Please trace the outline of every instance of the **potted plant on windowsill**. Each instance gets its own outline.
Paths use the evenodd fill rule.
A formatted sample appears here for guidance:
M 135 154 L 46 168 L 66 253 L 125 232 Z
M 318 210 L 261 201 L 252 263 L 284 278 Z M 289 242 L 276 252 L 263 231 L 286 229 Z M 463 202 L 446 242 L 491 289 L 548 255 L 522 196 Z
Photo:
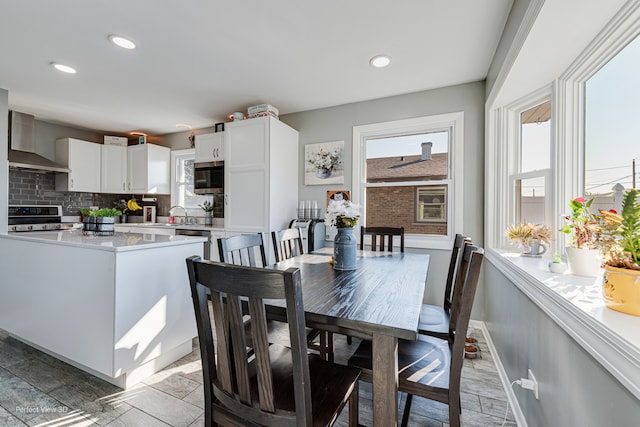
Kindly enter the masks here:
M 603 279 L 603 295 L 606 307 L 625 313 L 640 316 L 640 204 L 638 200 L 638 190 L 633 189 L 626 192 L 624 197 L 621 216 L 614 211 L 600 211 L 603 219 L 602 233 L 604 237 L 600 243 L 600 250 L 603 257 L 603 264 L 605 268 Z
M 526 221 L 519 224 L 509 226 L 504 234 L 510 239 L 512 243 L 520 245 L 522 249 L 521 255 L 528 256 L 539 256 L 545 253 L 547 248 L 544 243 L 549 244 L 551 233 L 549 228 L 545 225 L 528 223 Z
M 566 249 L 568 265 L 572 274 L 585 277 L 597 277 L 600 273 L 600 266 L 601 262 L 598 249 L 602 238 L 601 231 L 601 217 L 592 213 L 590 209 L 593 199 L 588 200 L 581 197 L 570 200 L 569 205 L 572 211 L 571 215 L 564 216 L 565 224 L 561 231 L 571 236 L 569 243 Z

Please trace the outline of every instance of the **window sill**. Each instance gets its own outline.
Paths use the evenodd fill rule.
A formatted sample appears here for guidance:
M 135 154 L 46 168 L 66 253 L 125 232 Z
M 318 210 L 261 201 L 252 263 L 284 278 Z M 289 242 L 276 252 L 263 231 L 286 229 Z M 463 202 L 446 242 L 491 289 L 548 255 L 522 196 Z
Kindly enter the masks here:
M 487 260 L 500 271 L 615 377 L 635 396 L 640 399 L 640 317 L 628 315 L 609 309 L 603 304 L 601 287 L 602 277 L 587 278 L 565 274 L 553 274 L 548 269 L 549 258 L 526 258 L 505 250 L 488 249 L 486 253 Z

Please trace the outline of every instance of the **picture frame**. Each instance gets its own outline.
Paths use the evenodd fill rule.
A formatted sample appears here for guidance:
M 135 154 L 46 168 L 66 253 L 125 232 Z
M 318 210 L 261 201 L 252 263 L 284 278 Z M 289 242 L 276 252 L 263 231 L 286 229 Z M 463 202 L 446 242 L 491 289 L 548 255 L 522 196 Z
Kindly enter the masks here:
M 156 207 L 154 206 L 144 206 L 143 209 L 143 222 L 146 223 L 155 223 L 156 221 Z
M 224 122 L 220 122 L 215 124 L 214 130 L 216 133 L 219 132 L 224 132 Z
M 305 145 L 305 157 L 304 162 L 305 170 L 305 185 L 321 185 L 344 184 L 344 141 L 330 141 L 332 142 L 313 143 Z
M 348 190 L 328 190 L 326 193 L 326 206 L 328 207 L 330 200 L 350 200 L 350 191 Z

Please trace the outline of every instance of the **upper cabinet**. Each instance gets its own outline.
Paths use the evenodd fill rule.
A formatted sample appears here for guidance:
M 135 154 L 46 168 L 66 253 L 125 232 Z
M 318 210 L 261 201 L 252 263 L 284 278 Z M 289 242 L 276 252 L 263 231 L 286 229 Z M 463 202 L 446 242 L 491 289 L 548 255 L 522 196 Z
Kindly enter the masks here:
M 106 193 L 127 193 L 126 185 L 128 172 L 127 168 L 128 160 L 128 146 L 108 145 L 101 145 L 101 192 Z
M 195 140 L 195 162 L 198 163 L 220 161 L 224 160 L 224 132 L 213 133 L 196 135 Z
M 295 216 L 298 194 L 298 132 L 284 123 L 272 117 L 261 117 L 252 119 L 228 123 L 225 129 L 225 229 L 241 232 L 266 232 L 286 228 L 290 220 Z
M 128 152 L 127 167 L 128 171 L 127 182 L 127 192 L 132 193 L 155 194 L 170 194 L 170 148 L 150 144 L 128 146 Z
M 93 192 L 101 192 L 101 145 L 94 143 L 71 138 L 56 139 L 56 151 L 55 149 L 56 162 L 66 166 L 72 171 L 69 173 L 62 173 L 56 174 L 55 181 L 55 185 L 56 191 Z

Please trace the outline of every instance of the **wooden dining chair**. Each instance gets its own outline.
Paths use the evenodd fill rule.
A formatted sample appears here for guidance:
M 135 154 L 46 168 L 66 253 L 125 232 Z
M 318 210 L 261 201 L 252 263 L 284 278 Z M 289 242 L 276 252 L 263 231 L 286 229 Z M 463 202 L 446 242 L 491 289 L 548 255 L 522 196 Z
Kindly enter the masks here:
M 360 371 L 355 368 L 334 364 L 307 353 L 301 279 L 299 269 L 280 271 L 205 261 L 196 256 L 186 259 L 200 345 L 205 399 L 205 426 L 221 425 L 316 426 L 332 426 L 348 401 L 349 405 L 349 426 L 358 426 L 358 383 Z M 285 302 L 291 348 L 268 343 L 265 299 Z M 249 333 L 254 346 L 254 353 L 250 355 L 245 351 Z M 240 303 L 248 299 L 249 313 L 244 315 Z M 250 332 L 246 327 L 243 317 L 250 316 Z M 211 297 L 211 317 L 207 296 Z
M 275 256 L 276 256 L 276 263 L 293 257 L 304 254 L 302 239 L 302 232 L 300 228 L 292 228 L 271 232 Z M 308 347 L 319 352 L 319 356 L 333 363 L 334 359 L 333 332 L 307 328 L 307 333 Z
M 222 262 L 239 265 L 255 267 L 265 267 L 267 263 L 262 233 L 255 234 L 245 234 L 224 238 L 219 238 L 218 243 L 219 257 Z M 258 252 L 259 258 L 255 257 Z
M 412 395 L 416 395 L 447 404 L 449 408 L 449 426 L 460 427 L 460 382 L 464 356 L 465 339 L 484 255 L 483 249 L 468 244 L 464 249 L 461 267 L 463 278 L 463 285 L 460 289 L 460 302 L 453 301 L 450 330 L 454 331 L 447 340 L 422 336 L 416 341 L 398 340 L 398 390 L 408 393 L 401 426 L 407 425 L 412 403 Z M 362 380 L 372 382 L 372 346 L 370 341 L 363 340 L 347 364 L 362 369 Z
M 364 241 L 365 236 L 370 235 L 371 237 L 371 251 L 384 251 L 393 252 L 393 247 L 394 237 L 399 237 L 400 245 L 400 252 L 404 252 L 404 227 L 361 227 L 360 246 L 360 250 L 364 250 Z
M 419 323 L 419 333 L 443 339 L 448 339 L 449 333 L 451 307 L 454 295 L 454 290 L 458 283 L 462 282 L 464 278 L 460 276 L 460 267 L 464 246 L 471 243 L 471 239 L 460 234 L 456 234 L 450 260 L 442 306 L 435 305 L 423 304 L 421 311 Z
M 271 234 L 276 262 L 292 258 L 292 257 L 304 254 L 302 232 L 300 228 L 290 228 L 278 231 L 273 231 Z

